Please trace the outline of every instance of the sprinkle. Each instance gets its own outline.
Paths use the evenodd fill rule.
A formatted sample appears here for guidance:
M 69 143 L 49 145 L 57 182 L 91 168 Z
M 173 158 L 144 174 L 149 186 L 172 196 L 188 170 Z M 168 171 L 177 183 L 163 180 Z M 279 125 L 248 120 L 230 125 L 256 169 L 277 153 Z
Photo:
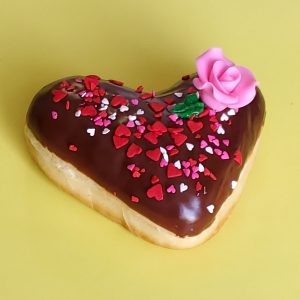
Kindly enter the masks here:
M 121 148 L 127 144 L 128 144 L 129 140 L 128 138 L 125 138 L 114 135 L 113 138 L 114 145 L 116 149 L 120 149 Z
M 144 134 L 144 138 L 148 141 L 153 144 L 157 144 L 158 142 L 158 134 L 154 132 L 146 132 L 148 133 Z
M 135 98 L 136 99 L 131 99 L 131 103 L 136 106 L 137 104 L 138 106 L 139 100 Z
M 214 151 L 218 156 L 221 156 L 223 152 L 223 151 L 217 148 L 215 148 Z
M 194 145 L 190 143 L 186 143 L 186 146 L 189 151 L 192 151 L 194 147 Z
M 180 146 L 187 140 L 187 136 L 183 134 L 179 133 L 177 134 L 173 134 L 172 137 L 174 141 L 175 145 L 179 147 Z
M 224 150 L 221 156 L 221 159 L 225 160 L 229 159 L 229 156 L 227 152 L 225 151 Z
M 143 115 L 144 114 L 144 110 L 140 109 L 138 109 L 136 113 L 138 115 Z
M 197 182 L 195 187 L 197 192 L 199 192 L 202 188 L 202 184 L 201 186 L 200 182 Z
M 135 124 L 139 126 L 141 125 L 140 121 L 139 120 L 135 120 Z M 133 117 L 133 116 L 132 115 L 132 117 Z
M 177 160 L 174 164 L 174 165 L 177 169 L 181 169 L 181 165 L 180 160 Z
M 237 187 L 237 181 L 232 181 L 231 184 L 231 188 L 234 189 Z
M 137 93 L 141 93 L 143 91 L 144 87 L 141 85 L 137 87 L 135 91 Z
M 129 107 L 124 105 L 121 105 L 120 109 L 119 107 L 120 112 L 124 112 L 129 110 Z
M 127 105 L 128 104 L 128 100 L 123 97 L 119 95 L 116 95 L 116 96 L 112 98 L 111 103 L 112 106 L 115 107 L 123 105 Z
M 131 171 L 133 171 L 134 167 L 135 169 L 135 164 L 129 164 L 128 166 L 127 164 L 127 169 Z
M 228 116 L 234 116 L 236 114 L 234 109 L 230 109 L 227 113 Z
M 68 94 L 67 92 L 60 90 L 52 90 L 52 94 L 53 96 L 52 100 L 56 103 L 59 102 L 67 96 Z
M 81 110 L 77 110 L 75 113 L 75 117 L 80 117 L 81 115 Z
M 194 180 L 199 178 L 199 174 L 197 173 L 192 173 L 192 179 Z
M 234 154 L 234 160 L 240 165 L 242 165 L 243 161 L 242 159 L 242 155 L 240 151 L 238 150 L 236 150 Z
M 174 148 L 169 151 L 169 156 L 173 156 L 179 153 L 179 150 L 176 148 Z
M 206 147 L 208 145 L 206 141 L 205 140 L 201 140 L 200 145 L 201 150 L 202 149 Z
M 155 175 L 154 174 L 151 178 L 151 183 L 154 184 L 158 182 L 159 182 L 159 178 Z
M 110 82 L 114 84 L 119 86 L 123 86 L 124 83 L 122 81 L 114 80 L 107 80 Z
M 168 165 L 168 163 L 163 157 L 160 163 L 160 167 L 162 168 Z
M 147 150 L 146 152 L 146 156 L 153 160 L 153 161 L 157 161 L 159 160 L 161 156 L 161 152 L 159 148 L 156 148 L 152 150 Z
M 94 106 L 93 105 L 89 105 L 87 106 L 82 108 L 81 111 L 81 115 L 84 116 L 88 116 L 93 117 L 97 115 L 97 112 Z
M 144 133 L 145 129 L 145 126 L 139 125 L 141 126 L 137 126 L 137 130 L 141 133 Z
M 70 108 L 70 103 L 68 99 L 65 104 L 66 111 L 67 110 L 71 109 Z
M 128 118 L 130 121 L 134 121 L 138 118 L 134 115 L 129 115 Z M 136 123 L 136 122 L 135 121 L 135 123 Z
M 95 134 L 95 128 L 89 128 L 88 127 L 87 132 L 90 136 L 94 136 Z
M 174 93 L 175 96 L 179 98 L 181 98 L 183 95 L 183 93 L 179 92 Z
M 162 185 L 158 183 L 159 184 L 156 184 L 151 187 L 147 190 L 147 196 L 150 198 L 154 198 L 158 201 L 164 200 L 163 199 L 163 194 Z
M 99 84 L 99 80 L 100 78 L 98 76 L 94 75 L 89 75 L 84 78 L 84 82 L 86 89 L 91 90 L 93 91 L 98 85 Z
M 217 130 L 218 135 L 219 134 L 223 134 L 221 135 L 225 134 L 225 131 L 221 125 L 220 125 Z
M 56 120 L 58 117 L 58 113 L 56 111 L 52 111 L 51 113 L 52 119 Z
M 178 125 L 182 126 L 183 124 L 183 120 L 182 119 L 178 119 L 175 123 Z
M 140 97 L 142 100 L 146 100 L 152 98 L 153 94 L 151 93 L 142 93 L 140 96 Z
M 208 212 L 212 214 L 214 212 L 214 208 L 215 208 L 213 204 L 210 205 L 206 207 L 208 211 Z
M 134 121 L 131 121 L 129 120 L 126 125 L 126 126 L 131 128 L 135 127 L 135 125 Z
M 200 154 L 199 157 L 198 161 L 199 160 L 201 162 L 202 162 L 208 159 L 208 157 L 206 155 L 202 154 Z
M 198 169 L 200 173 L 204 172 L 205 169 L 202 163 L 199 163 L 198 168 Z
M 179 169 L 175 167 L 173 163 L 169 163 L 167 169 L 167 177 L 170 178 L 178 177 L 182 175 L 182 171 Z
M 70 147 L 68 147 L 70 151 L 75 152 L 79 149 L 74 145 L 72 144 L 70 145 L 68 146 Z
M 113 120 L 117 119 L 116 118 L 116 112 L 115 112 L 107 117 L 110 119 Z
M 203 128 L 203 124 L 200 120 L 200 122 L 196 122 L 192 120 L 188 120 L 187 123 L 187 125 L 189 129 L 192 133 L 194 133 L 202 129 Z
M 169 193 L 173 193 L 173 195 L 176 191 L 175 186 L 174 185 L 170 185 L 167 189 L 168 194 Z
M 127 157 L 130 158 L 134 157 L 134 156 L 138 155 L 142 152 L 142 148 L 134 143 L 132 143 L 127 150 Z
M 183 183 L 180 183 L 180 191 L 181 193 L 187 190 L 188 188 L 188 186 Z
M 190 177 L 189 176 L 191 172 L 191 170 L 189 169 L 183 169 L 183 173 L 184 173 L 186 177 Z
M 161 135 L 163 133 L 167 132 L 167 128 L 166 127 L 163 123 L 159 121 L 155 121 L 152 125 L 148 125 L 147 127 L 150 131 L 154 131 L 155 132 L 159 135 Z
M 148 104 L 151 109 L 156 113 L 162 112 L 161 111 L 165 108 L 163 104 L 158 102 L 151 102 Z
M 190 162 L 186 161 L 182 161 L 182 164 L 184 168 L 189 168 L 190 166 Z
M 209 154 L 213 154 L 213 150 L 212 147 L 209 146 L 205 148 L 206 152 L 211 153 Z
M 104 133 L 104 135 L 110 132 L 110 129 L 106 128 L 104 128 L 102 132 L 103 135 Z
M 111 120 L 105 119 L 104 119 L 103 123 L 104 127 L 106 127 L 111 124 Z
M 109 102 L 107 98 L 103 98 L 101 102 L 103 103 L 101 104 L 108 105 L 109 105 Z
M 174 103 L 174 100 L 171 98 L 165 98 L 164 101 L 166 104 L 170 105 Z
M 220 118 L 220 121 L 228 121 L 229 119 L 229 117 L 224 113 L 223 113 Z
M 224 139 L 223 142 L 224 145 L 229 146 L 230 141 L 228 139 Z
M 177 118 L 178 120 L 178 115 L 176 114 L 170 114 L 168 117 L 174 122 L 176 122 Z
M 131 196 L 131 201 L 137 203 L 141 200 L 139 198 L 135 196 Z

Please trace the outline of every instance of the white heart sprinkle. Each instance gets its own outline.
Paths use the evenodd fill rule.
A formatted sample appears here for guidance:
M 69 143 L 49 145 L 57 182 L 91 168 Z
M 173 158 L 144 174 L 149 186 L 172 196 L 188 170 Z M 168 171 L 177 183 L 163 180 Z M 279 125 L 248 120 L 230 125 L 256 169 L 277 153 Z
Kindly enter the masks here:
M 228 121 L 229 119 L 229 117 L 224 113 L 223 113 L 220 118 L 221 121 Z
M 221 125 L 220 125 L 217 130 L 217 133 L 220 134 L 224 135 L 225 133 L 225 131 Z
M 102 132 L 102 134 L 106 134 L 110 132 L 110 129 L 106 128 L 104 128 Z
M 129 115 L 128 118 L 130 121 L 135 121 L 137 117 L 133 115 Z
M 237 185 L 237 181 L 232 181 L 231 184 L 231 188 L 234 189 L 235 189 Z
M 141 109 L 138 109 L 136 113 L 138 115 L 143 115 L 144 113 L 145 112 Z
M 208 212 L 212 214 L 214 212 L 214 208 L 215 208 L 213 204 L 212 204 L 208 206 L 207 207 Z
M 116 119 L 116 112 L 108 116 L 109 119 L 114 120 Z
M 124 105 L 122 105 L 119 110 L 121 111 L 119 112 L 124 112 L 129 110 L 129 107 L 128 107 Z
M 102 105 L 101 103 L 101 107 L 100 110 L 102 111 L 107 109 L 109 107 L 106 105 Z
M 186 146 L 189 151 L 191 151 L 194 147 L 194 145 L 190 143 L 186 143 Z
M 75 113 L 75 117 L 80 117 L 81 115 L 81 110 L 77 110 Z
M 109 104 L 109 100 L 107 98 L 103 98 L 102 100 L 102 104 L 108 105 Z
M 165 148 L 161 147 L 160 146 L 160 150 L 162 154 L 166 154 L 167 152 Z
M 163 153 L 163 157 L 166 162 L 168 163 L 169 161 L 169 157 L 167 153 Z
M 188 188 L 188 186 L 183 183 L 181 183 L 180 186 L 180 191 L 181 193 L 187 190 Z
M 209 146 L 205 148 L 206 152 L 211 153 L 209 154 L 213 154 L 213 150 L 212 147 Z
M 227 115 L 232 116 L 236 115 L 235 114 L 235 110 L 234 109 L 230 109 L 227 113 Z
M 135 123 L 138 127 L 139 126 L 141 125 L 140 121 L 136 120 Z
M 199 99 L 200 97 L 200 95 L 198 91 L 196 93 L 197 98 Z
M 198 168 L 199 166 L 199 171 L 200 173 L 204 172 L 204 168 L 205 169 L 202 163 L 199 163 Z
M 95 134 L 95 128 L 89 128 L 88 127 L 87 132 L 90 136 L 94 136 Z
M 179 160 L 177 160 L 174 164 L 174 165 L 177 169 L 181 169 L 181 164 Z
M 183 95 L 183 93 L 179 92 L 174 93 L 175 96 L 179 98 L 181 98 Z

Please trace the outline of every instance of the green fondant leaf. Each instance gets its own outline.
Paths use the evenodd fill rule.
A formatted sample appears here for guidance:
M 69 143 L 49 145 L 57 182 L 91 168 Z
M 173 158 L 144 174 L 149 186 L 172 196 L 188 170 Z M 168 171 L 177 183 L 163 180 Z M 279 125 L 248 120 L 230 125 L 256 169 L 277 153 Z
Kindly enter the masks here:
M 170 110 L 171 113 L 175 113 L 181 118 L 188 118 L 193 115 L 199 115 L 204 109 L 204 103 L 199 99 L 195 93 L 191 94 L 189 94 L 185 97 L 183 102 L 178 103 L 173 106 Z

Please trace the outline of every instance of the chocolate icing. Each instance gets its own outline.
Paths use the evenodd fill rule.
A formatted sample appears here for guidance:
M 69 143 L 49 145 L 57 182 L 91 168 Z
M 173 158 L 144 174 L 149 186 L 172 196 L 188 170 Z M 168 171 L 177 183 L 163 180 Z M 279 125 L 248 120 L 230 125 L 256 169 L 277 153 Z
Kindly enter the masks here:
M 42 145 L 62 159 L 68 162 L 109 191 L 117 196 L 129 206 L 159 225 L 182 237 L 197 235 L 212 223 L 216 214 L 224 201 L 232 192 L 231 182 L 238 180 L 241 171 L 246 159 L 251 153 L 259 135 L 264 121 L 265 111 L 265 104 L 261 93 L 258 89 L 255 99 L 248 105 L 242 108 L 226 122 L 220 122 L 225 131 L 225 135 L 219 135 L 212 130 L 208 115 L 200 118 L 204 125 L 200 132 L 202 138 L 197 137 L 187 128 L 187 120 L 183 120 L 183 126 L 176 125 L 168 116 L 170 114 L 166 108 L 163 112 L 161 118 L 156 118 L 148 103 L 152 101 L 163 103 L 166 98 L 179 102 L 183 100 L 173 94 L 181 91 L 185 96 L 189 88 L 193 87 L 192 76 L 188 79 L 182 80 L 171 88 L 159 93 L 153 99 L 139 100 L 139 106 L 134 106 L 129 100 L 129 111 L 123 112 L 118 111 L 117 118 L 108 127 L 111 131 L 107 134 L 102 134 L 103 127 L 95 126 L 94 122 L 91 117 L 83 116 L 75 117 L 75 112 L 86 103 L 77 93 L 85 88 L 83 83 L 75 82 L 75 77 L 66 78 L 69 84 L 73 84 L 75 89 L 68 92 L 68 96 L 58 103 L 54 103 L 52 93 L 54 89 L 65 89 L 60 86 L 61 80 L 44 87 L 34 98 L 27 114 L 27 123 L 32 132 Z M 210 158 L 202 163 L 215 175 L 216 181 L 202 173 L 197 181 L 183 175 L 175 178 L 167 178 L 166 173 L 166 167 L 160 167 L 159 163 L 148 158 L 145 154 L 146 150 L 168 145 L 174 144 L 170 134 L 166 133 L 159 137 L 159 145 L 153 145 L 142 137 L 138 139 L 131 135 L 129 144 L 117 150 L 114 145 L 112 138 L 116 127 L 121 123 L 127 123 L 127 116 L 135 113 L 140 108 L 146 113 L 142 116 L 147 119 L 146 126 L 160 119 L 168 127 L 184 127 L 183 133 L 188 137 L 187 142 L 194 144 L 192 151 L 188 150 L 185 143 L 179 147 L 179 154 L 169 157 L 171 162 L 186 160 L 193 158 L 198 161 L 199 154 L 204 154 Z M 220 144 L 219 148 L 228 152 L 230 159 L 224 160 L 215 154 L 210 154 L 200 148 L 199 143 L 203 137 L 206 141 L 208 135 L 216 135 L 220 140 L 228 139 L 231 143 L 227 146 Z M 108 81 L 100 80 L 99 87 L 106 91 L 106 97 L 109 101 L 115 95 L 120 95 L 127 99 L 139 98 L 140 94 L 131 89 L 116 85 Z M 158 176 L 164 189 L 162 202 L 148 198 L 146 192 L 151 185 L 152 174 Z M 126 157 L 127 147 L 133 142 L 143 148 L 142 153 L 131 158 Z M 133 178 L 132 174 L 127 167 L 130 163 L 146 170 L 139 178 Z M 237 149 L 241 152 L 243 159 L 241 166 L 232 158 Z M 166 188 L 172 184 L 176 187 L 176 194 L 166 192 Z M 200 192 L 195 191 L 195 185 L 198 180 L 204 186 Z M 188 186 L 188 190 L 181 193 L 179 187 L 182 182 Z M 95 136 L 90 136 L 87 132 L 87 128 L 96 128 Z M 72 152 L 68 148 L 72 143 L 78 147 L 78 151 Z M 213 213 L 209 212 L 207 208 L 211 204 L 215 205 Z M 51 116 L 53 110 L 59 115 L 55 121 Z M 138 204 L 130 199 L 133 195 L 139 198 Z M 215 114 L 218 121 L 224 112 Z M 70 102 L 70 109 L 66 110 L 66 100 Z M 115 108 L 108 106 L 108 112 L 114 112 Z M 137 130 L 131 128 L 133 133 Z

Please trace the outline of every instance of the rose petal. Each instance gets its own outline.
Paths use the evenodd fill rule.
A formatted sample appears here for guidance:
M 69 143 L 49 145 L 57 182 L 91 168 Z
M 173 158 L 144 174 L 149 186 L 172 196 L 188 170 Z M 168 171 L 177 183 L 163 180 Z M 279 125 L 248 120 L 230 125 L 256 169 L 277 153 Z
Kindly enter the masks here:
M 241 79 L 241 74 L 239 70 L 236 66 L 231 66 L 233 67 L 229 67 L 219 78 L 221 85 L 228 93 L 230 93 L 236 88 L 239 83 Z

